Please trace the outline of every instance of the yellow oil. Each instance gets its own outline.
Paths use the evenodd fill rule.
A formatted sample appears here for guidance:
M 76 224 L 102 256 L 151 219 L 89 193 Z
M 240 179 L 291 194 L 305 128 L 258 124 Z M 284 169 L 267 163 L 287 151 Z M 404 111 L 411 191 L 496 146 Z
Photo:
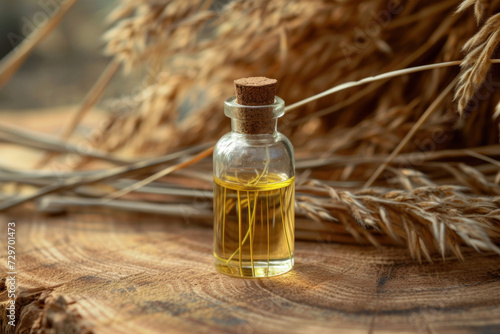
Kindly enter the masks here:
M 236 177 L 226 177 L 224 181 L 214 176 L 214 252 L 216 268 L 221 272 L 229 275 L 241 277 L 265 277 L 278 275 L 287 272 L 292 268 L 294 261 L 294 197 L 295 189 L 294 178 L 287 178 L 283 175 L 275 174 L 268 175 L 264 178 L 241 174 Z

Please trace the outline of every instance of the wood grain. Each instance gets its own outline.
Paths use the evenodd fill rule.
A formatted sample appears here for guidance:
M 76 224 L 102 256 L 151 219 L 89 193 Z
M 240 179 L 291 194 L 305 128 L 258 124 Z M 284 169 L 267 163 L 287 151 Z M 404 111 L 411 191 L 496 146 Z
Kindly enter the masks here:
M 212 230 L 208 228 L 153 215 L 101 215 L 81 213 L 51 217 L 38 216 L 33 213 L 17 211 L 0 217 L 0 234 L 4 236 L 9 218 L 17 222 L 18 300 L 18 332 L 59 333 L 299 333 L 489 333 L 500 332 L 500 262 L 497 255 L 469 253 L 466 262 L 451 261 L 420 265 L 413 262 L 404 250 L 395 248 L 377 249 L 361 246 L 312 242 L 296 242 L 296 265 L 290 273 L 275 278 L 259 279 L 242 279 L 227 277 L 215 271 L 212 261 Z M 15 333 L 7 325 L 4 318 L 6 299 L 5 284 L 0 283 L 1 328 L 3 333 Z M 0 263 L 2 277 L 6 271 L 6 237 L 0 239 Z

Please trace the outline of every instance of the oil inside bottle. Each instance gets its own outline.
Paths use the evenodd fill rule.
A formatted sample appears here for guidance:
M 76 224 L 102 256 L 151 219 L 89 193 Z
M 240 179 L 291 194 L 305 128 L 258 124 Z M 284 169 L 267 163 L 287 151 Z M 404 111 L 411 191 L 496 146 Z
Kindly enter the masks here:
M 214 177 L 214 216 L 214 251 L 216 268 L 221 272 L 229 275 L 243 277 L 264 277 L 277 275 L 287 272 L 293 267 L 294 237 L 294 194 L 295 190 L 294 177 L 288 179 L 285 175 L 275 174 L 267 174 L 264 178 L 251 173 L 240 173 L 231 177 L 225 176 L 224 180 Z

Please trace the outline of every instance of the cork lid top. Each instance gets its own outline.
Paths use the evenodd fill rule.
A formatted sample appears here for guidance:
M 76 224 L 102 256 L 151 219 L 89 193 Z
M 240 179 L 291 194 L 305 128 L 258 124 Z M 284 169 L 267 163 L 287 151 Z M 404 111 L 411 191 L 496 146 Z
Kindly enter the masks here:
M 250 77 L 246 78 L 241 78 L 234 81 L 235 85 L 246 86 L 266 86 L 275 85 L 277 84 L 277 80 L 264 77 Z
M 275 96 L 276 94 L 277 80 L 264 77 L 249 77 L 235 80 L 234 83 L 237 103 L 241 105 L 257 106 L 260 105 L 269 105 L 274 103 Z

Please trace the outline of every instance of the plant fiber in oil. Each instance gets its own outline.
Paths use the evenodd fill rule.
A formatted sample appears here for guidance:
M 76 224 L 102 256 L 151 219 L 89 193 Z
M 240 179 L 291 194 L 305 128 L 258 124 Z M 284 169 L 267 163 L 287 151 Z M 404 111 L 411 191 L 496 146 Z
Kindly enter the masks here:
M 294 200 L 295 190 L 294 177 L 287 179 L 281 175 L 275 174 L 267 174 L 265 178 L 246 177 L 241 174 L 237 177 L 228 178 L 224 180 L 214 177 L 214 251 L 216 268 L 221 272 L 229 275 L 241 277 L 265 277 L 277 275 L 287 272 L 293 267 L 294 233 Z M 247 182 L 240 181 L 252 179 Z

